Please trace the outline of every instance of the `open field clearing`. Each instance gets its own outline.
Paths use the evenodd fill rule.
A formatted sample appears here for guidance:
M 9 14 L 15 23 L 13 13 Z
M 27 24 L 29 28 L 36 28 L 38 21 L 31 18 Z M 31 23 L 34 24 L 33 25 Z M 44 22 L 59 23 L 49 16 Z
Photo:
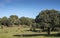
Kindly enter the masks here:
M 5 27 L 2 29 L 0 29 L 0 38 L 60 38 L 60 35 L 59 37 L 55 36 L 51 35 L 53 36 L 47 36 L 47 32 L 38 32 L 26 31 L 30 29 L 31 28 L 19 28 L 18 26 L 16 27 Z M 51 34 L 56 34 L 58 32 L 51 32 Z M 24 35 L 25 34 L 25 36 L 21 36 Z

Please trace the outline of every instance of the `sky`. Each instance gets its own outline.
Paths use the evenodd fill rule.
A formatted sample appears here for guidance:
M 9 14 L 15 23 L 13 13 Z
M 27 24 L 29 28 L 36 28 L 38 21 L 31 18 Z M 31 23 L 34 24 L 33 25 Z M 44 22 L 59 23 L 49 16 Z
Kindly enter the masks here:
M 48 9 L 52 9 L 59 10 L 60 12 L 60 0 L 0 0 L 0 18 L 5 17 L 3 16 L 9 17 L 11 15 L 17 15 L 19 17 L 25 16 L 26 17 L 32 18 L 36 18 L 37 15 L 43 10 Z

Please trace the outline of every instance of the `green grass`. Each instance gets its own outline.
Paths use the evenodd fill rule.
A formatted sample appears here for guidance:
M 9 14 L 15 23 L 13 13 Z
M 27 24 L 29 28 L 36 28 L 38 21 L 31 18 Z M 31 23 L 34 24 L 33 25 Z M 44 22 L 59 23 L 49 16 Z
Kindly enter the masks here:
M 0 38 L 60 38 L 60 37 L 50 36 L 35 36 L 25 37 L 19 36 L 21 37 L 12 36 L 14 35 L 18 35 L 21 34 L 19 35 L 26 34 L 46 34 L 46 32 L 42 32 L 40 33 L 36 32 L 26 31 L 24 30 L 29 30 L 31 28 L 23 28 L 17 29 L 20 27 L 17 26 L 15 27 L 5 27 L 2 29 L 0 29 Z M 58 32 L 56 32 L 51 32 L 51 34 L 54 34 Z

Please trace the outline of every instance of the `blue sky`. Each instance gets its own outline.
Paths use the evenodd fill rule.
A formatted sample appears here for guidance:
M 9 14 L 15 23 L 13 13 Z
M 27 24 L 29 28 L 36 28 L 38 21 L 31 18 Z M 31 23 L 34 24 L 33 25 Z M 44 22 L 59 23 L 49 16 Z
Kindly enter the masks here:
M 41 10 L 50 9 L 55 9 L 60 11 L 60 0 L 0 0 L 0 18 L 4 16 L 9 17 L 11 15 L 16 15 L 20 17 L 24 16 L 27 17 L 34 18 L 38 15 Z

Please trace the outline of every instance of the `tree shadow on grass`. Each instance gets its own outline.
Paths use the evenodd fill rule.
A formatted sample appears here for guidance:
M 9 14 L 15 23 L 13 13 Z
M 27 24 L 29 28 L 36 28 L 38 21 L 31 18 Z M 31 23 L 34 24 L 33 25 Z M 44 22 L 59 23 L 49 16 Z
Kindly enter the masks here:
M 19 36 L 28 37 L 36 36 L 40 36 L 51 37 L 60 37 L 60 33 L 54 34 L 49 34 L 51 35 L 46 34 L 42 34 L 38 33 L 40 34 L 17 34 L 12 36 L 21 37 Z M 35 31 L 31 31 L 33 32 L 40 32 L 40 30 L 35 30 Z M 32 30 L 23 30 L 26 31 L 30 31 Z
M 39 30 L 32 30 L 34 31 L 30 30 L 24 30 L 26 31 L 37 32 L 42 32 Z
M 60 34 L 49 34 L 51 35 L 45 34 L 24 34 L 18 35 L 19 34 L 15 35 L 12 36 L 15 36 L 20 37 L 21 36 L 26 37 L 37 36 L 41 36 L 52 37 L 60 37 Z

